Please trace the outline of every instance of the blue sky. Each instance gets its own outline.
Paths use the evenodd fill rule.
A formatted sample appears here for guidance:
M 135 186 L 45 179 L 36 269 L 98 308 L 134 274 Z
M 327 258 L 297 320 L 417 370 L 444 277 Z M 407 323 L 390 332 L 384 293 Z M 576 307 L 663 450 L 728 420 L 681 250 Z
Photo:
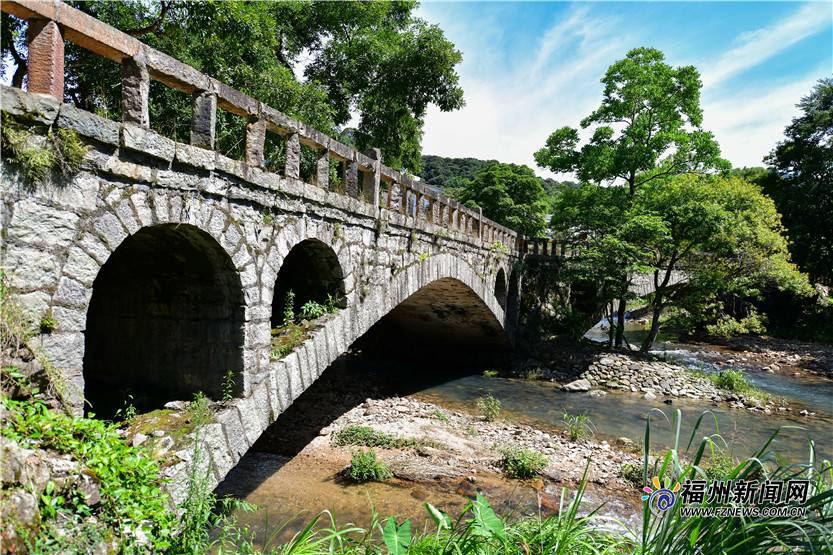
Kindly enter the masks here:
M 662 50 L 671 66 L 695 65 L 703 82 L 700 99 L 704 114 L 703 127 L 715 134 L 724 155 L 736 167 L 763 165 L 763 157 L 782 139 L 785 126 L 800 112 L 794 105 L 811 90 L 818 79 L 833 74 L 833 1 L 817 2 L 422 2 L 417 15 L 440 26 L 464 56 L 458 70 L 467 106 L 458 112 L 444 113 L 432 107 L 426 119 L 423 153 L 454 157 L 472 157 L 527 164 L 541 175 L 553 175 L 534 166 L 533 153 L 542 147 L 549 134 L 564 125 L 575 126 L 600 104 L 602 91 L 600 80 L 608 67 L 634 47 L 647 46 Z

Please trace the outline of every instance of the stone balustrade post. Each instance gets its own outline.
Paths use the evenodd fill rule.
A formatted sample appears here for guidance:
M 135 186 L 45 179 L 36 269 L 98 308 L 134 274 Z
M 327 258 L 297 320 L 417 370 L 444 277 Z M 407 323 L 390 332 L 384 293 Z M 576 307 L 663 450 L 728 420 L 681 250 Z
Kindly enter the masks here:
M 34 93 L 48 94 L 63 102 L 64 84 L 64 46 L 63 31 L 54 20 L 35 18 L 30 18 L 28 22 L 27 38 L 28 42 L 28 91 Z
M 415 214 L 416 219 L 428 220 L 427 214 L 425 210 L 425 204 L 426 196 L 424 192 L 420 192 L 419 194 L 415 194 L 416 209 Z
M 150 80 L 143 49 L 133 58 L 125 58 L 122 62 L 121 68 L 122 78 L 122 121 L 145 128 L 149 128 L 149 88 Z
M 329 162 L 330 161 L 329 154 L 329 150 L 326 148 L 316 150 L 317 155 L 316 174 L 316 185 L 321 188 L 325 189 L 329 189 L 329 173 L 330 169 Z
M 474 223 L 477 227 L 475 234 L 479 239 L 483 240 L 483 222 L 482 207 L 477 207 L 476 210 L 477 214 L 477 218 Z
M 256 116 L 250 116 L 247 125 L 246 148 L 246 161 L 250 166 L 260 167 L 264 167 L 264 150 L 267 121 Z
M 416 212 L 416 194 L 406 187 L 405 190 L 406 208 L 406 216 L 412 216 L 417 217 L 418 215 Z
M 192 115 L 190 141 L 191 145 L 210 149 L 214 149 L 216 129 L 217 97 L 215 93 L 207 91 L 198 91 L 193 94 L 192 99 Z
M 352 198 L 358 198 L 358 163 L 355 161 L 344 161 L 344 175 L 345 193 Z
M 289 177 L 297 179 L 300 177 L 300 168 L 301 150 L 299 138 L 300 138 L 299 134 L 297 132 L 286 135 L 285 142 L 285 153 L 286 151 L 284 173 L 286 177 Z
M 373 172 L 364 172 L 363 187 L 364 197 L 366 201 L 378 207 L 380 200 L 381 170 L 381 150 L 377 148 L 366 149 L 364 155 L 376 161 Z

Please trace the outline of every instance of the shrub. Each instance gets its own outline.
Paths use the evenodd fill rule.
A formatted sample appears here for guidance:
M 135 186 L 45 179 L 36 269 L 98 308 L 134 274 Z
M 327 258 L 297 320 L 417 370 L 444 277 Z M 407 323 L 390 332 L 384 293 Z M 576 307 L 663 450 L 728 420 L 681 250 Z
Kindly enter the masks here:
M 371 449 L 366 450 L 361 450 L 353 451 L 350 465 L 344 472 L 345 477 L 355 482 L 378 481 L 386 480 L 391 478 L 392 474 L 387 464 L 377 459 L 377 454 Z
M 539 453 L 528 450 L 510 449 L 502 452 L 504 456 L 502 463 L 508 477 L 513 478 L 530 478 L 534 477 L 542 471 L 547 465 L 549 461 L 545 456 Z
M 586 412 L 578 415 L 570 415 L 567 411 L 563 411 L 563 419 L 566 423 L 568 428 L 568 435 L 572 441 L 580 441 L 587 437 L 594 435 L 595 427 L 592 422 L 586 414 Z
M 477 399 L 476 402 L 477 407 L 484 417 L 486 421 L 491 422 L 495 421 L 498 417 L 501 411 L 501 404 L 500 400 L 496 398 L 490 393 L 485 396 Z
M 707 332 L 711 335 L 722 338 L 728 338 L 743 334 L 756 333 L 762 333 L 765 331 L 764 322 L 765 318 L 753 311 L 750 315 L 740 320 L 737 320 L 730 316 L 724 314 L 719 317 L 716 323 L 705 326 Z

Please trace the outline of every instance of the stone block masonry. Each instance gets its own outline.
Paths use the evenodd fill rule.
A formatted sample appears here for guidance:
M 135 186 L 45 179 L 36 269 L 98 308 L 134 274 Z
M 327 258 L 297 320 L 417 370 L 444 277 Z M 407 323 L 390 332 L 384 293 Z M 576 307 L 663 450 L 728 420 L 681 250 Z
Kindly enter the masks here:
M 498 272 L 511 276 L 517 254 L 496 252 L 486 240 L 356 198 L 349 198 L 292 178 L 271 174 L 211 151 L 176 143 L 138 126 L 112 123 L 45 96 L 2 87 L 2 110 L 22 122 L 72 128 L 92 147 L 79 172 L 67 180 L 55 174 L 47 184 L 29 184 L 18 166 L 0 162 L 0 224 L 3 240 L 0 261 L 11 289 L 35 321 L 49 314 L 56 320 L 55 330 L 32 341 L 78 389 L 73 405 L 80 414 L 83 398 L 94 383 L 150 385 L 184 392 L 203 391 L 219 398 L 223 376 L 231 369 L 236 381 L 235 400 L 217 417 L 204 438 L 212 459 L 212 476 L 219 481 L 259 435 L 340 354 L 381 319 L 389 316 L 416 333 L 422 323 L 438 342 L 443 334 L 492 347 L 510 345 L 514 323 L 508 321 L 494 290 Z M 286 258 L 304 241 L 313 241 L 321 253 L 330 252 L 343 282 L 343 310 L 326 317 L 307 342 L 283 360 L 272 360 L 269 352 L 276 281 Z

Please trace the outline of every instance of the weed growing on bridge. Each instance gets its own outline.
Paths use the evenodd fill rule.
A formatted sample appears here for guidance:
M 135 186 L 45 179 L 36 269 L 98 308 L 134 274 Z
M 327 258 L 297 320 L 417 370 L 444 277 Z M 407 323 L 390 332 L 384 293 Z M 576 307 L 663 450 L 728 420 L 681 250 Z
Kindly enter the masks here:
M 10 162 L 21 165 L 24 173 L 33 186 L 42 185 L 47 181 L 52 171 L 60 171 L 65 178 L 77 172 L 83 159 L 92 147 L 83 143 L 73 130 L 48 128 L 45 139 L 28 130 L 22 129 L 14 118 L 2 113 L 2 133 L 0 133 L 0 148 Z
M 229 370 L 225 375 L 223 379 L 221 387 L 222 395 L 221 400 L 224 402 L 229 402 L 234 398 L 234 394 L 236 385 L 236 380 L 233 371 Z
M 289 290 L 286 294 L 284 304 L 284 325 L 287 326 L 293 324 L 295 320 L 294 305 L 295 295 L 293 291 Z
M 351 463 L 344 473 L 345 477 L 355 482 L 380 481 L 389 479 L 393 476 L 387 464 L 377 459 L 377 455 L 373 449 L 364 450 L 360 449 L 352 452 Z
M 595 434 L 595 427 L 590 419 L 587 415 L 586 412 L 578 415 L 570 415 L 567 411 L 563 411 L 562 418 L 567 425 L 569 438 L 573 441 L 580 441 Z
M 290 324 L 279 330 L 272 330 L 271 348 L 270 355 L 271 359 L 279 359 L 283 358 L 292 352 L 297 347 L 301 345 L 308 337 L 306 333 L 306 329 L 303 325 L 295 324 Z
M 514 449 L 507 449 L 500 452 L 504 455 L 501 463 L 505 470 L 508 477 L 522 479 L 529 478 L 533 478 L 545 469 L 549 461 L 547 457 L 537 452 L 528 450 Z
M 477 399 L 476 404 L 478 409 L 482 414 L 487 422 L 492 422 L 497 419 L 501 411 L 501 402 L 490 393 L 485 396 Z

